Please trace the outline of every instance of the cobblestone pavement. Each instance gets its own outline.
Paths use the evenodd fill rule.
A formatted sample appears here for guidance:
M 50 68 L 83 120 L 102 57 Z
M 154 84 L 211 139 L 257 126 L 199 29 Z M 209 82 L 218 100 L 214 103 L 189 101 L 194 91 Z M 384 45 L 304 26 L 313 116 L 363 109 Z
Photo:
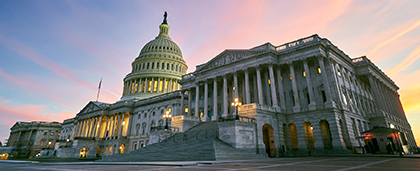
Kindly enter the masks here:
M 258 160 L 218 162 L 220 161 L 204 162 L 174 162 L 122 163 L 109 163 L 87 162 L 44 162 L 38 163 L 20 162 L 0 162 L 0 170 L 14 171 L 45 170 L 63 171 L 74 170 L 105 171 L 124 170 L 122 171 L 137 170 L 177 170 L 181 171 L 229 170 L 295 170 L 326 171 L 366 170 L 373 171 L 377 170 L 386 171 L 396 170 L 400 171 L 409 170 L 420 170 L 420 158 L 399 158 L 377 157 L 294 157 L 292 158 L 282 158 Z

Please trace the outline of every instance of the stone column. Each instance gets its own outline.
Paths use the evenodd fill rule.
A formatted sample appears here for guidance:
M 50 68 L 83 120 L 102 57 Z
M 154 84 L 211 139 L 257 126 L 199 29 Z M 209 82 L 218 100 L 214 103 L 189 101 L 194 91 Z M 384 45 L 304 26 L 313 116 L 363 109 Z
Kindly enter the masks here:
M 89 133 L 89 137 L 93 137 L 93 132 L 94 134 L 95 129 L 94 129 L 96 125 L 96 117 L 94 117 L 90 120 L 93 120 L 91 121 L 91 125 L 90 128 L 91 126 Z
M 73 130 L 73 134 L 71 139 L 74 140 L 74 137 L 77 137 L 79 122 L 76 122 L 75 127 Z
M 116 122 L 114 130 L 115 130 L 114 135 L 114 136 L 119 137 L 119 130 L 121 127 L 122 123 L 120 119 L 121 114 L 120 116 L 119 112 L 116 116 Z
M 151 94 L 154 90 L 154 77 L 152 77 L 151 80 L 151 88 L 150 92 Z
M 245 104 L 249 104 L 251 103 L 250 94 L 249 79 L 249 75 L 248 70 L 246 70 L 244 71 L 245 75 Z
M 218 120 L 218 102 L 217 87 L 217 78 L 214 78 L 213 85 L 213 110 L 212 121 Z
M 112 138 L 113 134 L 114 127 L 115 121 L 115 115 L 112 115 L 110 123 L 109 132 L 108 137 L 111 138 Z
M 282 80 L 281 71 L 280 67 L 277 68 L 277 72 L 278 88 L 280 101 L 280 105 L 281 109 L 285 110 L 286 108 L 284 94 L 283 85 Z
M 188 91 L 188 116 L 191 116 L 192 104 L 192 89 L 191 87 Z
M 300 121 L 295 123 L 297 135 L 298 143 L 298 149 L 307 149 L 307 146 L 305 138 L 305 133 L 303 125 L 303 121 Z M 292 79 L 294 79 L 293 76 Z
M 289 62 L 291 63 L 287 63 L 289 64 L 290 72 L 292 78 L 291 82 L 292 80 L 292 85 L 294 96 L 295 106 L 293 107 L 293 111 L 296 112 L 300 112 L 300 103 L 299 99 L 297 86 L 296 81 L 295 73 L 294 71 L 293 62 Z
M 202 119 L 205 123 L 205 121 L 209 121 L 210 120 L 208 116 L 208 84 L 205 80 L 204 85 L 204 90 L 205 88 L 204 95 L 204 113 L 203 115 L 205 116 L 201 117 L 204 119 Z
M 369 82 L 372 90 L 373 91 L 373 95 L 375 100 L 376 105 L 378 109 L 378 110 L 382 110 L 383 109 L 379 99 L 378 91 L 377 91 L 375 83 L 372 77 L 373 76 L 369 74 L 368 77 Z
M 226 74 L 223 78 L 223 110 L 224 108 L 223 115 L 221 116 L 226 117 L 228 116 L 228 99 L 227 84 L 227 79 Z
M 85 137 L 89 137 L 90 135 L 92 124 L 92 118 L 88 118 L 87 132 L 85 133 Z
M 85 129 L 86 125 L 86 121 L 87 120 L 83 119 L 82 124 L 82 128 L 80 133 L 80 137 L 84 137 Z
M 149 82 L 148 83 L 148 78 L 145 78 L 145 83 L 144 87 L 145 85 L 144 92 L 144 93 L 148 92 Z
M 323 57 L 321 55 L 318 59 L 321 71 L 322 80 L 323 80 L 324 89 L 326 96 L 327 100 L 325 105 L 327 106 L 325 107 L 335 107 L 335 104 L 332 99 L 329 85 L 327 77 L 326 72 L 324 65 Z M 340 94 L 339 96 L 341 96 Z
M 124 126 L 125 122 L 124 124 L 125 113 L 123 113 L 121 118 L 121 122 L 119 131 L 118 138 L 119 140 L 122 136 L 122 132 L 124 128 Z
M 274 108 L 278 108 L 278 104 L 277 97 L 276 89 L 275 89 L 276 87 L 274 74 L 273 70 L 273 66 L 271 65 L 269 65 L 269 71 L 270 83 L 272 98 L 272 105 Z
M 303 60 L 304 68 L 306 76 L 305 78 L 306 78 L 307 85 L 310 101 L 310 103 L 308 105 L 309 110 L 316 110 L 316 105 L 313 91 L 312 86 L 312 82 L 310 77 L 310 73 L 307 61 L 307 59 L 305 59 Z
M 260 68 L 258 67 L 256 68 L 257 82 L 258 96 L 258 100 L 259 104 L 263 105 L 264 100 L 263 99 L 263 93 L 262 88 L 261 75 Z
M 180 103 L 181 109 L 181 114 L 184 115 L 185 115 L 184 99 L 184 91 L 181 90 L 180 94 L 181 92 L 181 105 Z
M 238 94 L 239 96 L 238 89 L 239 88 L 238 85 L 237 73 L 234 73 L 234 99 L 235 97 L 239 97 Z
M 196 92 L 195 107 L 195 117 L 199 117 L 200 116 L 199 113 L 199 84 L 197 81 L 196 86 Z
M 176 88 L 177 80 L 173 79 L 175 80 L 173 80 L 172 91 L 176 91 Z
M 99 119 L 98 125 L 96 129 L 97 130 L 95 136 L 97 139 L 99 136 L 100 132 L 101 128 L 100 130 L 102 122 L 102 120 L 103 116 L 100 116 Z
M 103 135 L 103 136 L 101 137 L 106 138 L 107 135 L 106 135 L 108 124 L 109 117 L 107 116 L 106 115 L 105 126 L 103 129 L 104 130 Z M 105 117 L 104 115 L 103 117 Z
M 316 148 L 323 149 L 324 147 L 323 142 L 322 138 L 323 140 L 322 128 L 320 125 L 319 121 L 312 120 L 311 123 L 313 128 L 312 133 L 313 131 L 314 143 L 314 147 Z

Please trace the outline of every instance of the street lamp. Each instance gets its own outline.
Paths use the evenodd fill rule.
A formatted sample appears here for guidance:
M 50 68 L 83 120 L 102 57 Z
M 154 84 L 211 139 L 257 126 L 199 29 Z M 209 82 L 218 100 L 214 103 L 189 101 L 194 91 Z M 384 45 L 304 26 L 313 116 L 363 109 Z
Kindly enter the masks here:
M 235 97 L 234 102 L 231 103 L 232 107 L 235 107 L 235 111 L 234 111 L 233 115 L 236 115 L 236 118 L 239 118 L 239 116 L 237 112 L 238 111 L 237 107 L 238 109 L 238 106 L 242 105 L 241 101 L 240 103 L 238 97 Z
M 167 119 L 165 120 L 166 122 L 165 129 L 169 129 L 168 124 L 169 119 L 172 117 L 168 109 L 166 112 L 167 113 L 163 115 L 163 118 Z

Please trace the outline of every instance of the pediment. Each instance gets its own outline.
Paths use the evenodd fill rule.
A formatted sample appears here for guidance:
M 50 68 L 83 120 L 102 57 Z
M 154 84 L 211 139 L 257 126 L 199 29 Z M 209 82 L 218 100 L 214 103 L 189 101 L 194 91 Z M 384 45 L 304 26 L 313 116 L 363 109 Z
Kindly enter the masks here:
M 101 109 L 103 108 L 99 105 L 95 103 L 101 103 L 99 102 L 92 102 L 92 101 L 88 103 L 78 114 L 79 115 L 81 115 L 93 112 L 94 111 L 96 111 Z
M 225 50 L 207 63 L 197 66 L 196 72 L 213 69 L 219 67 L 232 63 L 243 60 L 262 53 L 266 52 L 266 50 Z

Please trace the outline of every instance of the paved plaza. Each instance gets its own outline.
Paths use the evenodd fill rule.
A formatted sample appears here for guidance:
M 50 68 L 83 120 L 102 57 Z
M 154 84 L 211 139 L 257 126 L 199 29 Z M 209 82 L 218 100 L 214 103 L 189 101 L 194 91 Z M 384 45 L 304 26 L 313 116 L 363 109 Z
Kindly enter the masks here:
M 176 162 L 112 162 L 60 162 L 32 162 L 4 161 L 0 162 L 0 170 L 11 170 L 15 171 L 26 170 L 55 170 L 59 171 L 74 170 L 104 171 L 111 170 L 122 170 L 126 171 L 133 170 L 166 170 L 193 171 L 198 170 L 202 171 L 209 170 L 300 170 L 323 171 L 369 170 L 369 171 L 380 170 L 397 170 L 401 171 L 406 170 L 420 170 L 420 158 L 406 158 L 384 157 L 294 157 L 290 158 L 282 158 L 258 160 L 230 161 L 210 161 L 206 162 L 200 161 Z

